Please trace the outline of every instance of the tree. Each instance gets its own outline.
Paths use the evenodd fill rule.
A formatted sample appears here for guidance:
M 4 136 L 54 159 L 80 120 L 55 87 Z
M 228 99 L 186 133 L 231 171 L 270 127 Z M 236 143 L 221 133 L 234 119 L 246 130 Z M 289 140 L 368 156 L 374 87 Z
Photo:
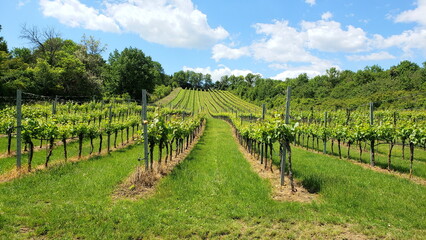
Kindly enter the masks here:
M 107 91 L 114 94 L 121 94 L 128 93 L 132 98 L 141 99 L 141 90 L 144 89 L 151 93 L 154 91 L 155 81 L 155 65 L 149 56 L 145 56 L 142 50 L 130 47 L 131 48 L 125 48 L 121 53 L 116 50 L 110 54 L 108 64 L 105 68 L 104 75 L 105 79 L 104 83 Z
M 6 42 L 2 36 L 0 36 L 0 51 L 3 51 L 7 53 L 8 51 L 7 43 Z M 2 28 L 1 24 L 0 27 L 0 33 L 2 29 Z
M 12 57 L 15 58 L 19 58 L 24 62 L 28 64 L 33 63 L 35 63 L 35 59 L 33 54 L 31 50 L 28 48 L 23 47 L 21 48 L 13 48 L 11 52 Z
M 93 36 L 86 37 L 84 34 L 83 36 L 77 50 L 76 49 L 75 54 L 80 61 L 85 65 L 85 68 L 89 78 L 93 81 L 100 81 L 100 79 L 105 62 L 101 55 L 106 49 L 106 45 L 102 45 L 99 40 L 95 40 Z
M 29 41 L 29 43 L 33 45 L 36 49 L 35 54 L 39 57 L 45 58 L 50 65 L 55 65 L 55 61 L 56 53 L 61 50 L 63 45 L 63 41 L 60 37 L 60 33 L 53 28 L 48 28 L 41 30 L 39 28 L 35 27 L 30 28 L 25 25 L 22 28 L 20 37 Z
M 213 85 L 212 79 L 210 74 L 206 74 L 205 76 L 204 74 L 204 80 L 203 78 L 204 85 L 204 89 L 210 89 Z

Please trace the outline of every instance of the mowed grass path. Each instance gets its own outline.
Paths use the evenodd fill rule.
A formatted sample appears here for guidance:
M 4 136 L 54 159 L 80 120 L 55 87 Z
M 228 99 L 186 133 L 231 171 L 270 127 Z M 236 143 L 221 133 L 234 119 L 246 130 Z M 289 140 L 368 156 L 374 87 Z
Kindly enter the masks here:
M 307 179 L 320 193 L 319 199 L 312 203 L 277 202 L 270 199 L 270 184 L 254 173 L 239 151 L 238 146 L 232 137 L 230 126 L 221 120 L 209 119 L 205 133 L 191 153 L 172 173 L 160 182 L 155 193 L 147 198 L 138 200 L 114 200 L 112 194 L 117 185 L 131 173 L 136 165 L 135 159 L 141 154 L 141 146 L 115 152 L 109 156 L 62 166 L 0 185 L 0 239 L 25 239 L 29 238 L 66 239 L 147 239 L 158 238 L 165 239 L 188 238 L 256 238 L 275 239 L 339 238 L 378 237 L 421 239 L 425 232 L 426 188 L 405 180 L 371 171 L 344 161 L 296 149 L 293 156 L 296 175 L 301 179 Z

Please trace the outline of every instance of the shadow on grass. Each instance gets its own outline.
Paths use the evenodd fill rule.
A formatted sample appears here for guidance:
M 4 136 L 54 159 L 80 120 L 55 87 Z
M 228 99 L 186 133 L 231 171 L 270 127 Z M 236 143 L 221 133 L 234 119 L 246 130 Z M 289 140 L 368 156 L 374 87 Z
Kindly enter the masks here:
M 321 177 L 314 175 L 310 175 L 303 179 L 302 182 L 303 187 L 310 193 L 316 193 L 320 192 L 321 188 L 322 183 L 323 185 L 323 179 L 322 181 Z

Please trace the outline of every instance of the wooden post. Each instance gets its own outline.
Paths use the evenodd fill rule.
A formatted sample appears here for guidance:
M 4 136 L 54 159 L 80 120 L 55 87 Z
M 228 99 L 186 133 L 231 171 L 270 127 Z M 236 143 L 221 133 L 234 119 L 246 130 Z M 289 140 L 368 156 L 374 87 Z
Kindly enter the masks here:
M 285 185 L 284 184 L 285 167 L 286 153 L 286 149 L 283 145 L 282 148 L 282 152 L 280 164 L 280 178 L 281 186 Z M 289 85 L 287 88 L 286 105 L 285 124 L 289 124 L 290 108 L 290 102 L 291 88 Z
M 16 125 L 17 132 L 16 141 L 17 139 L 16 154 L 16 165 L 17 169 L 20 169 L 21 167 L 21 153 L 22 147 L 21 145 L 22 141 L 21 136 L 22 126 L 22 91 L 18 89 L 17 92 L 17 100 L 16 104 L 17 116 L 16 114 L 17 120 L 17 127 Z
M 57 102 L 58 97 L 56 96 L 52 104 L 52 115 L 55 115 L 56 114 L 56 110 Z
M 148 139 L 147 118 L 147 104 L 146 91 L 144 88 L 142 91 L 142 112 L 143 130 L 144 146 L 145 168 L 147 172 L 149 168 L 149 158 Z
M 375 158 L 374 153 L 375 155 L 374 148 L 374 140 L 373 138 L 370 142 L 370 162 L 371 166 L 375 166 Z M 374 122 L 374 107 L 373 102 L 370 102 L 370 126 L 373 126 Z
M 323 145 L 324 143 L 323 153 L 326 154 L 327 152 L 326 146 L 327 144 L 327 136 L 325 136 L 324 141 Z M 327 112 L 325 112 L 324 115 L 324 127 L 326 131 L 327 125 Z

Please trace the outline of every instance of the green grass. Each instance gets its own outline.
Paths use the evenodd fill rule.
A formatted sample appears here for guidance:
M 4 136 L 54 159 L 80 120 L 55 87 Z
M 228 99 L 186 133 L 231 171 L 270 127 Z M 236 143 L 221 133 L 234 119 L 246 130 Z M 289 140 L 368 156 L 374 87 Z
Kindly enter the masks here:
M 391 162 L 391 169 L 403 173 L 409 173 L 409 168 L 410 164 L 409 157 L 410 155 L 408 146 L 406 146 L 405 153 L 405 160 L 402 159 L 402 153 L 401 146 L 394 146 L 392 153 Z M 422 148 L 416 147 L 415 149 L 413 165 L 413 175 L 421 177 L 426 179 L 426 161 L 424 160 L 426 153 Z M 376 166 L 386 169 L 388 165 L 388 159 L 387 154 L 388 148 L 388 144 L 382 144 L 378 146 L 379 150 L 375 157 Z M 350 151 L 350 158 L 359 161 L 359 149 L 357 144 L 352 144 Z M 363 150 L 361 161 L 366 164 L 370 164 L 370 151 L 367 145 L 367 150 Z M 342 158 L 347 158 L 347 149 L 348 149 L 346 145 L 341 144 Z M 319 149 L 317 146 L 316 139 L 315 141 L 315 150 L 322 152 L 323 150 L 323 142 L 321 139 L 319 142 Z M 327 154 L 332 154 L 331 141 L 327 141 Z M 338 157 L 338 151 L 337 140 L 334 143 L 334 155 Z M 312 148 L 312 138 L 310 138 L 309 144 L 309 148 Z M 302 147 L 305 147 L 307 138 L 305 136 L 305 140 Z M 364 149 L 364 144 L 362 144 L 362 145 Z
M 205 134 L 185 161 L 178 165 L 174 171 L 160 182 L 154 195 L 148 198 L 135 201 L 129 200 L 113 200 L 111 196 L 117 185 L 129 175 L 137 164 L 135 160 L 142 152 L 140 145 L 115 152 L 108 156 L 58 167 L 0 185 L 0 239 L 20 239 L 37 238 L 60 239 L 148 239 L 205 238 L 248 239 L 252 238 L 279 239 L 340 238 L 344 232 L 366 234 L 369 238 L 384 237 L 399 239 L 421 239 L 426 233 L 426 188 L 403 179 L 371 171 L 344 161 L 297 149 L 293 149 L 294 169 L 298 178 L 317 186 L 320 196 L 314 203 L 277 202 L 270 199 L 271 189 L 269 183 L 258 176 L 243 157 L 231 135 L 230 127 L 222 120 L 208 119 Z
M 40 149 L 40 141 L 35 139 L 34 144 L 35 144 L 34 148 L 35 150 L 32 163 L 33 168 L 38 165 L 44 164 L 46 157 L 46 152 L 45 147 L 47 143 L 46 141 L 43 141 L 44 148 Z M 16 164 L 16 156 L 0 158 L 0 174 L 3 174 L 15 168 Z M 60 161 L 64 161 L 64 152 L 63 145 L 59 145 L 54 148 L 53 153 L 50 159 L 49 163 Z M 77 157 L 78 155 L 78 140 L 76 140 L 67 144 L 67 152 L 68 158 Z M 86 138 L 83 142 L 82 156 L 89 155 L 90 151 L 90 139 Z M 22 160 L 22 166 L 26 168 L 28 160 L 28 156 L 27 152 L 23 152 L 21 162 Z M 97 154 L 99 147 L 99 138 L 93 139 L 94 146 L 94 150 L 93 154 Z M 106 134 L 103 138 L 102 150 L 107 149 L 107 137 Z M 117 146 L 121 146 L 121 131 L 119 131 L 117 138 Z M 110 145 L 112 150 L 114 150 L 114 139 L 115 135 L 113 133 L 111 136 L 111 141 Z M 126 144 L 126 133 L 124 130 L 123 135 L 123 139 Z M 132 131 L 130 128 L 129 135 L 129 140 L 131 140 Z M 12 139 L 15 140 L 15 144 L 17 139 Z M 136 135 L 136 128 L 135 133 Z M 24 150 L 24 143 L 23 148 Z
M 8 137 L 4 136 L 6 137 L 0 137 L 0 155 L 3 154 L 7 154 L 8 141 Z M 11 147 L 11 151 L 15 151 L 16 149 L 16 138 L 12 137 Z

